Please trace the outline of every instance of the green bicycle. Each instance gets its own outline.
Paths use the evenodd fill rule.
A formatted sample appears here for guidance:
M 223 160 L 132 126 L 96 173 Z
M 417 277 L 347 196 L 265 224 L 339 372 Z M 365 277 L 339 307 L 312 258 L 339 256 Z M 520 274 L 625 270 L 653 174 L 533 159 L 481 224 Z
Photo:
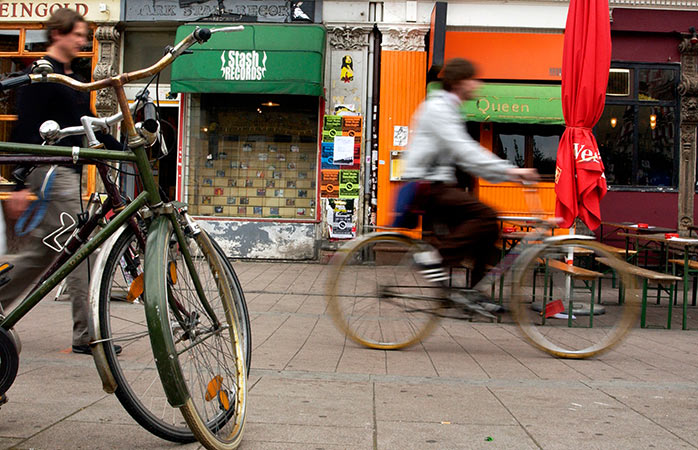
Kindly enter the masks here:
M 108 196 L 73 232 L 55 261 L 28 295 L 6 316 L 0 316 L 0 394 L 7 392 L 16 377 L 19 361 L 19 345 L 12 328 L 78 265 L 117 232 L 125 236 L 123 240 L 134 239 L 145 251 L 143 255 L 142 286 L 137 296 L 142 298 L 150 343 L 162 388 L 169 404 L 179 410 L 195 437 L 208 448 L 236 448 L 241 441 L 245 424 L 247 384 L 246 345 L 241 328 L 248 327 L 247 317 L 242 323 L 239 316 L 239 286 L 216 245 L 181 208 L 162 199 L 154 179 L 146 151 L 143 127 L 136 127 L 123 87 L 127 83 L 157 74 L 194 44 L 207 42 L 214 32 L 239 31 L 242 26 L 214 29 L 198 28 L 173 48 L 152 67 L 90 83 L 81 83 L 67 77 L 51 73 L 43 64 L 37 64 L 33 73 L 0 82 L 0 90 L 31 83 L 57 82 L 78 90 L 90 91 L 111 87 L 115 91 L 123 119 L 122 128 L 127 132 L 129 151 L 120 152 L 94 148 L 62 147 L 0 143 L 0 151 L 20 155 L 3 158 L 2 163 L 61 164 L 95 163 Z M 106 161 L 126 161 L 135 164 L 143 190 L 132 202 L 124 202 L 108 172 Z M 110 329 L 106 338 L 94 343 L 95 353 L 115 353 Z M 122 234 L 124 225 L 132 234 Z M 146 236 L 141 227 L 148 223 Z M 117 271 L 111 271 L 106 277 L 112 277 Z M 146 113 L 156 108 L 144 107 Z M 156 120 L 146 114 L 146 121 Z M 110 212 L 116 215 L 105 221 Z

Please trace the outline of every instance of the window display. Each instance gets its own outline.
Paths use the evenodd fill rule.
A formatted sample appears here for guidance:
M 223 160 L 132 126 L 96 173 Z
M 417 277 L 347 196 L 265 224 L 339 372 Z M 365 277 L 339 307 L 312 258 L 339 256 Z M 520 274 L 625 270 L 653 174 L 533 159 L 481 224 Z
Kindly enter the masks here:
M 185 200 L 190 206 L 190 213 L 201 216 L 300 219 L 311 220 L 316 217 L 316 189 L 318 150 L 318 98 L 303 96 L 240 95 L 200 94 L 191 96 L 189 128 L 190 137 L 189 142 L 188 161 L 185 165 Z

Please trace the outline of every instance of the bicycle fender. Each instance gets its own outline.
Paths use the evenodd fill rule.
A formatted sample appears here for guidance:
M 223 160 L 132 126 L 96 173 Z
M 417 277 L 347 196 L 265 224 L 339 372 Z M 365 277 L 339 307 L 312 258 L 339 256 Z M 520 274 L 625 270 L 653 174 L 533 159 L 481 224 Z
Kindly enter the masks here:
M 147 269 L 144 273 L 145 287 L 144 295 L 146 316 L 150 338 L 157 369 L 168 401 L 172 406 L 178 408 L 184 405 L 190 397 L 178 360 L 174 343 L 170 332 L 168 312 L 166 263 L 168 256 L 169 226 L 169 216 L 161 215 L 155 219 L 148 230 L 145 259 L 145 265 Z M 160 293 L 166 294 L 161 298 Z
M 93 266 L 92 273 L 93 275 L 90 283 L 89 292 L 89 312 L 88 325 L 91 343 L 103 339 L 102 332 L 99 321 L 99 296 L 101 289 L 102 275 L 111 250 L 128 225 L 126 222 L 101 246 Z M 107 393 L 112 394 L 115 392 L 118 386 L 110 370 L 102 345 L 92 345 L 92 352 L 93 358 L 102 383 L 103 390 Z

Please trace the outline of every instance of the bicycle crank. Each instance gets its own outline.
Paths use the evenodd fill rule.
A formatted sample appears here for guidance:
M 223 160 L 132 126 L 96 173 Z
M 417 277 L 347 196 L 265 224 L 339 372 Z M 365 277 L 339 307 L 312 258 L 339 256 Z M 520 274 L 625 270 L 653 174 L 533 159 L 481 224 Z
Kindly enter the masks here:
M 14 338 L 13 332 L 0 328 L 0 397 L 8 390 L 15 380 L 18 371 L 19 359 L 19 350 Z

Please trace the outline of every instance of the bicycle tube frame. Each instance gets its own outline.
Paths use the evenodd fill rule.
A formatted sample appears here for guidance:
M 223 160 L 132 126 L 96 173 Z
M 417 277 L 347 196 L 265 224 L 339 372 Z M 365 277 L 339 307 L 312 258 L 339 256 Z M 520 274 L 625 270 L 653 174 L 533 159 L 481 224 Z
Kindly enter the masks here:
M 7 329 L 11 328 L 27 313 L 37 304 L 56 286 L 96 249 L 124 223 L 142 207 L 147 203 L 147 192 L 143 192 L 121 212 L 116 216 L 101 230 L 91 239 L 86 243 L 51 275 L 47 278 L 45 282 L 30 294 L 15 308 L 10 312 L 4 320 L 0 323 L 0 327 Z

